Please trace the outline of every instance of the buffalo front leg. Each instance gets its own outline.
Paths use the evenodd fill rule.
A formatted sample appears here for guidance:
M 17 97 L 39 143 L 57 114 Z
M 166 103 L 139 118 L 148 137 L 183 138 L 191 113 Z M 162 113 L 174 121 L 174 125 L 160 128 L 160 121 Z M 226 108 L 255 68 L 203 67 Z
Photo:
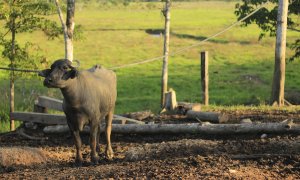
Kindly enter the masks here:
M 100 123 L 98 126 L 97 136 L 96 139 L 97 137 L 96 142 L 96 151 L 99 152 L 100 152 Z
M 106 117 L 106 131 L 105 129 L 106 137 L 106 142 L 107 140 L 106 149 L 106 155 L 108 159 L 112 159 L 114 155 L 113 152 L 111 145 L 111 135 L 112 123 L 113 115 L 113 111 L 111 111 L 111 113 L 110 111 Z
M 96 144 L 98 144 L 97 140 L 98 138 L 97 139 L 98 133 L 98 125 L 99 127 L 98 123 L 94 122 L 96 123 L 91 123 L 90 128 L 91 128 L 90 131 L 90 140 L 91 156 L 91 162 L 94 164 L 98 164 L 99 158 L 99 157 L 96 151 Z
M 76 149 L 76 154 L 75 163 L 77 166 L 81 166 L 83 161 L 81 150 L 81 146 L 82 144 L 80 136 L 79 130 L 75 130 L 77 131 L 72 131 L 73 136 L 74 138 Z

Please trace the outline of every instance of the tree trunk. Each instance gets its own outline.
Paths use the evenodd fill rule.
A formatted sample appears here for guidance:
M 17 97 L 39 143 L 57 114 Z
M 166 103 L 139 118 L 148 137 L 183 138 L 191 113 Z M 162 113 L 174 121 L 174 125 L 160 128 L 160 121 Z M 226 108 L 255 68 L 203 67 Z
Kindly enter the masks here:
M 167 92 L 168 80 L 168 67 L 169 49 L 169 43 L 170 25 L 170 0 L 166 0 L 165 8 L 163 11 L 163 13 L 165 17 L 165 27 L 164 46 L 164 56 L 163 63 L 162 76 L 161 95 L 161 108 L 162 106 L 162 109 L 165 104 L 165 93 Z
M 56 4 L 59 17 L 60 21 L 61 22 L 64 34 L 65 48 L 65 59 L 67 59 L 71 61 L 73 61 L 73 33 L 75 24 L 74 22 L 75 4 L 75 0 L 68 0 L 67 3 L 67 16 L 66 23 L 64 23 L 63 19 L 63 15 L 60 7 L 59 4 L 58 0 L 55 0 L 55 4 Z
M 285 73 L 285 65 L 286 39 L 287 22 L 288 4 L 288 0 L 279 0 L 279 4 L 277 20 L 276 42 L 275 57 L 275 65 L 273 78 L 272 93 L 271 100 L 271 104 L 281 106 L 285 105 L 284 104 L 284 95 Z
M 15 45 L 15 37 L 16 33 L 15 28 L 15 17 L 13 17 L 12 20 L 11 25 L 12 25 L 11 29 L 12 35 L 11 51 L 10 64 L 11 68 L 15 68 L 15 52 L 16 54 Z M 14 81 L 15 77 L 13 69 L 10 73 L 10 115 L 13 112 L 14 112 Z M 10 116 L 10 130 L 13 131 L 15 130 L 15 126 L 13 118 Z
M 10 85 L 10 115 L 13 112 L 14 112 L 14 77 L 13 73 L 14 74 L 12 70 L 11 74 Z M 15 129 L 14 119 L 10 116 L 10 130 L 12 131 L 16 130 Z
M 67 17 L 66 21 L 67 33 L 67 55 L 66 55 L 68 60 L 73 61 L 73 35 L 75 23 L 74 22 L 75 4 L 75 0 L 67 0 Z

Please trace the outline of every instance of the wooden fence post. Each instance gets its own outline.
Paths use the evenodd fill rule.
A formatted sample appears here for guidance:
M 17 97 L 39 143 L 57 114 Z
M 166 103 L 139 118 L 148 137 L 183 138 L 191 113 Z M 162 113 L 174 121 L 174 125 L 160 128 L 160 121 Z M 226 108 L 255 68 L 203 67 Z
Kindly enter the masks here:
M 205 51 L 201 52 L 201 78 L 202 94 L 202 101 L 204 105 L 208 105 L 209 103 L 209 91 L 208 89 L 209 85 L 209 81 L 208 64 L 208 51 Z
M 165 93 L 167 92 L 168 78 L 168 67 L 169 49 L 169 43 L 170 25 L 170 4 L 171 6 L 170 0 L 166 0 L 165 9 L 162 11 L 165 17 L 165 27 L 164 46 L 164 52 L 163 65 L 162 74 L 161 93 L 161 107 L 163 108 L 165 105 Z
M 278 6 L 277 25 L 276 37 L 275 58 L 275 64 L 273 78 L 272 91 L 271 100 L 271 104 L 273 105 L 277 104 L 279 107 L 284 105 L 284 95 L 285 73 L 285 66 L 286 60 L 285 62 L 286 44 L 286 36 L 287 24 L 288 8 L 288 4 L 289 4 L 288 0 L 279 0 Z

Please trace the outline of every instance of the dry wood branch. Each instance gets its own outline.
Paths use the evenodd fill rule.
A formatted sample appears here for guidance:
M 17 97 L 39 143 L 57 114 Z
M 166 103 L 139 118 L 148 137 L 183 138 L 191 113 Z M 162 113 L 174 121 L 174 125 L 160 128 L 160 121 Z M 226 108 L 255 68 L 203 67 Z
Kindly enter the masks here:
M 292 104 L 288 101 L 285 99 L 284 100 L 284 105 L 288 106 L 292 106 L 294 104 Z
M 37 137 L 31 136 L 25 133 L 23 128 L 21 128 L 16 131 L 18 135 L 19 134 L 21 136 L 31 140 L 46 140 L 49 138 L 45 137 Z
M 234 160 L 253 160 L 263 158 L 267 158 L 282 157 L 290 157 L 295 155 L 293 154 L 239 154 L 237 155 L 230 155 L 229 157 Z
M 113 119 L 113 123 L 115 121 L 123 121 L 128 122 L 128 124 L 132 123 L 137 124 L 146 124 L 144 122 L 137 120 L 129 118 L 123 117 L 124 116 L 114 115 Z
M 140 121 L 150 117 L 153 116 L 152 112 L 148 110 L 149 111 L 144 111 L 129 113 L 125 115 L 125 116 L 129 118 L 138 120 Z

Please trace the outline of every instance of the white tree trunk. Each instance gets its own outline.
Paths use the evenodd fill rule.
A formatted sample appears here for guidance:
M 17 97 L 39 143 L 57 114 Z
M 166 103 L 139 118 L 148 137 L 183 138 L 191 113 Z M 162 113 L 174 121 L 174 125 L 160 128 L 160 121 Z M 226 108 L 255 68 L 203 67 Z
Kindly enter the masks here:
M 283 106 L 284 104 L 284 95 L 285 73 L 285 66 L 286 60 L 285 62 L 286 46 L 286 34 L 287 26 L 288 4 L 289 4 L 288 0 L 279 0 L 278 8 L 277 25 L 276 38 L 275 59 L 275 65 L 273 78 L 272 93 L 271 100 L 271 104 L 276 104 L 279 106 Z
M 64 34 L 65 48 L 65 59 L 67 59 L 71 61 L 73 61 L 73 33 L 75 25 L 74 20 L 75 4 L 75 0 L 68 0 L 67 9 L 67 19 L 65 24 L 63 20 L 63 15 L 61 9 L 59 5 L 59 0 L 55 0 L 55 4 L 56 4 L 59 17 L 60 21 L 61 22 Z

